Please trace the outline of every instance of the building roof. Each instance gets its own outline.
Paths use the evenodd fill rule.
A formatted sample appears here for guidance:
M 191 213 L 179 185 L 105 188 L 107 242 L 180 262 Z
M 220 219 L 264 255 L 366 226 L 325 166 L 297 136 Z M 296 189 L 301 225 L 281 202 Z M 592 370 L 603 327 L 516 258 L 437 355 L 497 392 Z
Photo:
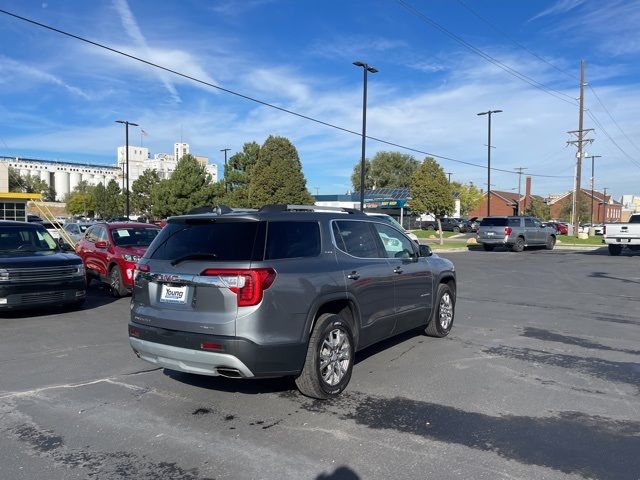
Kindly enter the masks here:
M 621 205 L 621 203 L 613 199 L 611 195 L 607 195 L 606 198 L 604 194 L 605 193 L 594 190 L 592 199 L 600 203 L 606 202 L 611 205 Z M 563 199 L 571 195 L 572 195 L 573 191 L 569 191 L 564 194 L 557 197 L 549 202 L 550 204 L 554 204 Z M 586 196 L 591 197 L 591 190 L 582 188 L 581 190 L 583 194 L 588 195 Z
M 96 168 L 112 170 L 120 170 L 120 168 L 102 164 L 78 163 L 69 161 L 51 160 L 39 159 L 20 157 L 14 157 L 0 156 L 0 161 L 5 162 L 30 162 L 41 163 L 51 165 L 68 165 L 75 166 Z

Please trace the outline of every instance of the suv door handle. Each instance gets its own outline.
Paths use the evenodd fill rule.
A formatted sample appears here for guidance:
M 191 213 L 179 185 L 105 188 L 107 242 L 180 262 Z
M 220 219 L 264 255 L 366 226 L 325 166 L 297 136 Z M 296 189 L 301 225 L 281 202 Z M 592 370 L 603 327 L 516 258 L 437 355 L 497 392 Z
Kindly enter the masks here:
M 394 273 L 399 274 L 403 273 L 403 271 L 401 267 L 396 267 L 393 271 Z
M 350 279 L 354 280 L 358 280 L 360 277 L 359 273 L 356 271 L 352 271 L 351 273 L 347 275 L 347 278 Z

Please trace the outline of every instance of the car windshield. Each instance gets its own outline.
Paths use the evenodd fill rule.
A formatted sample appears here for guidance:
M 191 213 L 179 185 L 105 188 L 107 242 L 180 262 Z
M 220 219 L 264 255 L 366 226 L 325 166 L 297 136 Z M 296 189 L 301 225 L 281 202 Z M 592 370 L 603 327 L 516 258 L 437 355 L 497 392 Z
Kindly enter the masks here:
M 118 246 L 149 246 L 160 231 L 158 228 L 138 227 L 124 227 L 120 228 L 114 228 L 111 233 L 112 234 L 113 242 Z
M 57 250 L 58 246 L 53 238 L 43 227 L 37 226 L 30 225 L 18 225 L 4 226 L 0 227 L 0 254 L 12 254 L 26 252 L 49 252 Z

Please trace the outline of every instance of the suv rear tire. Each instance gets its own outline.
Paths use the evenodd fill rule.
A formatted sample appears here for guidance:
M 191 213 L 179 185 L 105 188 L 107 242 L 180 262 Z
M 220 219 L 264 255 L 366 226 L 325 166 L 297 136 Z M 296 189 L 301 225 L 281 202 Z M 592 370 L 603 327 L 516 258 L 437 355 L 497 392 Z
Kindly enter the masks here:
M 524 250 L 525 246 L 525 241 L 523 237 L 517 237 L 514 244 L 510 247 L 513 252 L 521 252 Z
M 122 279 L 122 275 L 120 269 L 116 264 L 111 269 L 109 273 L 109 284 L 111 288 L 112 295 L 117 298 L 123 297 L 128 294 L 128 290 L 126 288 Z
M 435 306 L 430 320 L 425 330 L 426 335 L 441 338 L 447 336 L 451 330 L 454 318 L 455 308 L 455 295 L 451 288 L 448 284 L 441 283 L 438 287 Z
M 303 370 L 295 381 L 298 388 L 303 395 L 313 398 L 325 400 L 338 396 L 346 387 L 349 382 L 352 373 L 354 358 L 354 349 L 353 336 L 349 324 L 339 315 L 327 313 L 320 316 L 313 329 L 309 342 Z

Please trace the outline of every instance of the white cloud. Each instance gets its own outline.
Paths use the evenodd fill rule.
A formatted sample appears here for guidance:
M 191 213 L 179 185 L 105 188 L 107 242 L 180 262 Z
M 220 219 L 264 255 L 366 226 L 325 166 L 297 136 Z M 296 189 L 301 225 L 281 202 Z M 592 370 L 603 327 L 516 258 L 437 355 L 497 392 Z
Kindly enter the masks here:
M 24 86 L 19 79 L 24 79 L 54 85 L 61 87 L 74 95 L 85 99 L 89 99 L 89 95 L 81 89 L 65 82 L 60 78 L 52 74 L 45 71 L 24 63 L 16 61 L 10 58 L 0 55 L 0 69 L 3 73 L 0 83 L 10 84 L 14 82 L 20 87 Z
M 137 46 L 148 53 L 148 57 L 151 57 L 151 51 L 126 0 L 113 0 L 114 6 L 120 17 L 124 29 Z M 175 87 L 172 83 L 167 72 L 157 69 L 156 73 L 175 102 L 180 103 L 181 99 Z
M 565 13 L 574 9 L 578 7 L 587 0 L 559 0 L 548 8 L 539 13 L 529 20 L 532 21 L 545 16 L 550 16 Z

